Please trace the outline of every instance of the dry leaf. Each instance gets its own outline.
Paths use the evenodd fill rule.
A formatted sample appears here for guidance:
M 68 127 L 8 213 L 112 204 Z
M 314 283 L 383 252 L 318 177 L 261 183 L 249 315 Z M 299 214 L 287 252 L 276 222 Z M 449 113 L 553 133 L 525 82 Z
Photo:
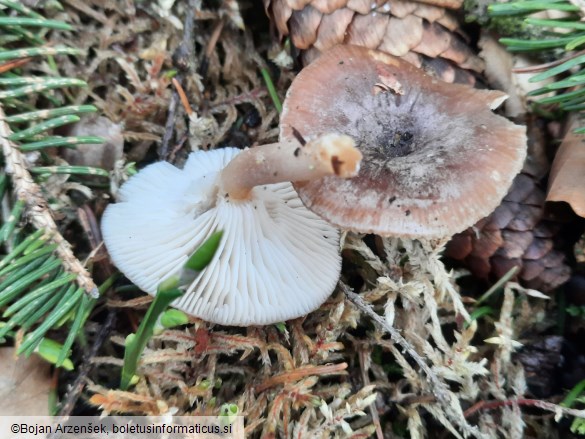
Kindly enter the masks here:
M 480 57 L 486 61 L 485 74 L 491 86 L 505 92 L 510 96 L 504 104 L 505 110 L 507 117 L 517 117 L 526 113 L 526 103 L 517 88 L 511 72 L 514 63 L 513 56 L 490 35 L 483 33 L 478 44 L 481 48 Z
M 515 68 L 522 68 L 535 65 L 538 63 L 523 55 L 517 54 L 513 55 L 493 37 L 488 32 L 483 32 L 478 44 L 482 50 L 479 55 L 485 62 L 485 75 L 488 80 L 491 87 L 501 90 L 507 93 L 510 96 L 504 104 L 506 116 L 513 118 L 522 116 L 527 113 L 527 93 L 542 87 L 548 83 L 553 82 L 553 78 L 543 81 L 533 83 L 528 81 L 538 72 L 526 74 L 518 74 L 511 71 Z M 547 96 L 543 94 L 540 98 Z
M 15 358 L 15 348 L 0 348 L 0 415 L 5 416 L 49 416 L 49 394 L 51 386 L 50 365 L 35 355 L 27 359 L 23 356 Z
M 568 203 L 579 216 L 585 217 L 585 136 L 574 134 L 572 130 L 585 125 L 585 118 L 574 115 L 569 121 L 567 133 L 555 157 L 550 174 L 547 201 L 563 201 Z

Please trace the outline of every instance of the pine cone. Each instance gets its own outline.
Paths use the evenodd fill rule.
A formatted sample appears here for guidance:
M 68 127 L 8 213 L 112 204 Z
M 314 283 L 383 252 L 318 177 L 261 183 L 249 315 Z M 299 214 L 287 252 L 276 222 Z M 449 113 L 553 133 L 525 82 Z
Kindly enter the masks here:
M 293 44 L 303 51 L 302 55 L 304 64 L 308 64 L 319 55 L 320 51 L 326 50 L 338 44 L 355 44 L 378 50 L 403 58 L 417 67 L 421 67 L 445 81 L 474 84 L 475 80 L 474 72 L 479 73 L 483 71 L 484 65 L 483 61 L 473 53 L 465 41 L 465 35 L 460 29 L 457 19 L 444 7 L 459 8 L 462 4 L 461 0 L 422 0 L 425 2 L 404 0 L 263 0 L 268 15 L 274 22 L 281 36 L 290 35 Z
M 520 268 L 517 277 L 525 286 L 544 292 L 549 292 L 567 281 L 570 275 L 570 271 L 563 253 L 555 248 L 555 237 L 560 228 L 558 224 L 544 219 L 543 212 L 545 193 L 537 184 L 534 178 L 524 172 L 516 177 L 508 194 L 497 209 L 489 216 L 478 222 L 474 227 L 454 236 L 447 246 L 446 256 L 462 261 L 474 275 L 480 278 L 494 280 L 500 278 L 516 265 Z

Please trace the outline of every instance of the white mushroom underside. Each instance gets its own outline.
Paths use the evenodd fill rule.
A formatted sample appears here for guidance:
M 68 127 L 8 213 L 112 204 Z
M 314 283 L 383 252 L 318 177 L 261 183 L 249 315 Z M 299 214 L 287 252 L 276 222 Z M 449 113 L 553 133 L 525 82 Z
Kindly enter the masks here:
M 188 313 L 214 323 L 239 326 L 274 323 L 304 315 L 320 306 L 334 289 L 341 267 L 338 231 L 304 207 L 290 183 L 279 183 L 254 188 L 251 201 L 232 201 L 217 193 L 218 172 L 240 151 L 233 147 L 206 152 L 192 153 L 183 170 L 164 162 L 150 165 L 129 180 L 120 190 L 118 203 L 108 206 L 101 223 L 104 241 L 115 264 L 131 281 L 148 293 L 154 295 L 160 282 L 179 273 L 190 255 L 215 231 L 223 229 L 224 235 L 213 261 L 186 288 L 186 293 L 172 304 Z

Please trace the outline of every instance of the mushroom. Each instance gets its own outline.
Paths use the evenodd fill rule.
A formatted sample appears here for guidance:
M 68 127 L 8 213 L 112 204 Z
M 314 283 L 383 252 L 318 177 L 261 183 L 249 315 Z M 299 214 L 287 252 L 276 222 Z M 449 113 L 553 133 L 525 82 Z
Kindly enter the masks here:
M 342 45 L 333 48 L 299 73 L 288 91 L 281 117 L 280 139 L 285 142 L 297 136 L 292 128 L 297 127 L 304 139 L 311 140 L 325 132 L 337 132 L 350 135 L 364 156 L 358 176 L 348 179 L 326 178 L 294 183 L 299 195 L 307 207 L 333 224 L 348 230 L 382 235 L 432 239 L 448 237 L 467 228 L 493 211 L 509 189 L 526 156 L 526 130 L 491 112 L 508 97 L 502 92 L 475 89 L 468 86 L 445 83 L 433 78 L 401 59 L 372 50 L 350 45 Z
M 317 138 L 303 146 L 296 140 L 261 146 L 241 151 L 235 147 L 191 153 L 182 171 L 166 162 L 149 165 L 123 185 L 118 194 L 120 201 L 107 207 L 102 220 L 102 230 L 105 242 L 114 263 L 130 280 L 147 293 L 154 295 L 160 283 L 172 276 L 181 276 L 184 264 L 201 243 L 217 230 L 223 230 L 223 238 L 211 263 L 183 288 L 187 291 L 173 305 L 187 313 L 211 322 L 239 326 L 267 324 L 298 317 L 318 308 L 334 289 L 340 273 L 339 234 L 336 229 L 304 207 L 289 181 L 309 180 L 327 175 L 342 177 L 355 176 L 362 156 L 349 136 L 329 134 Z

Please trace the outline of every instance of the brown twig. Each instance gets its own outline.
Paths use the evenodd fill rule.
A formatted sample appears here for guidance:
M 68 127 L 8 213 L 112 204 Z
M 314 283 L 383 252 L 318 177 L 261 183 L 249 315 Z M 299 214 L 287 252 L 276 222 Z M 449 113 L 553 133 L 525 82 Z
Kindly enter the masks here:
M 185 75 L 193 70 L 192 63 L 194 59 L 194 20 L 197 7 L 197 0 L 189 0 L 185 20 L 183 37 L 181 42 L 173 55 L 173 64 L 178 68 L 179 72 L 176 76 L 176 82 L 181 83 L 184 81 Z M 165 131 L 163 135 L 159 152 L 159 156 L 161 160 L 167 160 L 169 153 L 169 146 L 174 133 L 177 106 L 180 96 L 177 90 L 174 90 L 169 105 L 167 119 L 165 126 Z
M 181 102 L 188 116 L 190 116 L 194 113 L 189 103 L 188 99 L 184 90 L 182 86 L 179 81 L 175 78 L 172 79 L 172 84 L 173 84 L 179 96 Z
M 347 363 L 342 363 L 333 365 L 317 366 L 309 365 L 300 367 L 296 369 L 272 376 L 254 388 L 259 393 L 271 387 L 289 382 L 296 381 L 308 376 L 338 374 L 345 370 L 348 366 Z
M 521 74 L 526 73 L 534 73 L 539 72 L 555 67 L 575 58 L 584 54 L 585 54 L 585 50 L 582 50 L 568 56 L 559 60 L 553 61 L 548 63 L 540 64 L 535 66 L 531 66 L 516 68 L 512 69 L 512 72 Z
M 159 154 L 160 159 L 164 161 L 167 159 L 169 152 L 169 145 L 173 136 L 174 132 L 176 113 L 177 106 L 178 100 L 178 93 L 174 90 L 169 105 L 167 119 L 165 126 L 165 130 L 164 134 L 162 138 Z
M 225 24 L 225 19 L 221 18 L 217 23 L 213 30 L 207 45 L 205 52 L 205 56 L 208 58 L 210 57 L 216 46 L 222 31 Z
M 76 282 L 89 295 L 94 298 L 99 297 L 99 291 L 90 275 L 84 266 L 75 256 L 69 243 L 59 232 L 46 201 L 42 195 L 40 187 L 35 183 L 27 169 L 24 156 L 20 151 L 8 138 L 12 133 L 10 128 L 5 121 L 5 113 L 0 105 L 0 141 L 6 165 L 6 172 L 11 175 L 15 197 L 26 202 L 26 211 L 31 222 L 36 229 L 43 229 L 50 237 L 51 241 L 57 244 L 56 253 L 61 260 L 64 268 L 69 272 L 77 275 Z
M 94 250 L 100 246 L 102 242 L 101 232 L 98 224 L 94 214 L 90 207 L 85 205 L 77 209 L 77 216 L 80 223 L 85 232 L 91 248 Z

